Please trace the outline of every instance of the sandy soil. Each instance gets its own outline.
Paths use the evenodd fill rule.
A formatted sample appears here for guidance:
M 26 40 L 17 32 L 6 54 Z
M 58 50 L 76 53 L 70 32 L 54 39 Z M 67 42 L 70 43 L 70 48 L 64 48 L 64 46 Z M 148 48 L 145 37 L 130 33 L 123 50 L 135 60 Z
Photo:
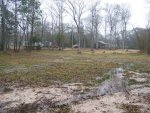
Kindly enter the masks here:
M 89 113 L 124 113 L 125 111 L 125 110 L 121 108 L 121 105 L 125 104 L 132 105 L 138 105 L 141 109 L 141 113 L 150 113 L 150 104 L 146 103 L 145 102 L 142 98 L 142 97 L 141 96 L 147 95 L 150 93 L 150 88 L 146 88 L 146 87 L 144 88 L 136 89 L 129 92 L 131 94 L 127 97 L 125 93 L 121 92 L 120 92 L 110 95 L 101 96 L 96 99 L 88 100 L 81 102 L 79 103 L 81 104 L 76 105 L 72 105 L 72 108 L 74 112 Z M 141 95 L 140 97 L 139 95 L 140 95 Z
M 54 103 L 58 103 L 63 101 L 64 100 L 68 100 L 73 98 L 73 92 L 78 91 L 82 91 L 84 87 L 79 83 L 74 83 L 70 84 L 66 84 L 58 87 L 58 86 L 47 87 L 33 88 L 28 87 L 20 88 L 11 87 L 12 91 L 4 92 L 5 89 L 1 89 L 0 92 L 0 113 L 6 112 L 8 108 L 14 108 L 22 104 L 27 104 L 34 103 L 36 101 L 43 99 L 45 99 L 53 101 Z
M 139 112 L 144 113 L 150 113 L 150 101 L 148 101 L 150 94 L 150 86 L 142 83 L 145 82 L 149 81 L 149 77 L 150 75 L 143 73 L 142 75 L 141 73 L 129 72 L 133 75 L 129 78 L 135 80 L 140 83 L 139 84 L 135 84 L 131 86 L 130 86 L 128 90 L 124 90 L 116 89 L 115 87 L 115 92 L 113 91 L 115 86 L 121 85 L 123 83 L 120 83 L 121 77 L 117 78 L 118 83 L 113 81 L 117 81 L 111 78 L 111 79 L 104 82 L 97 88 L 91 88 L 93 89 L 84 86 L 80 83 L 65 84 L 61 86 L 43 87 L 35 88 L 27 87 L 17 88 L 13 86 L 9 88 L 13 90 L 7 91 L 3 91 L 6 89 L 2 88 L 0 90 L 0 113 L 6 113 L 8 109 L 17 107 L 21 105 L 22 104 L 31 104 L 38 100 L 45 99 L 49 100 L 53 102 L 57 105 L 69 104 L 69 105 L 71 109 L 70 113 L 123 113 L 128 111 L 126 109 L 121 106 L 126 105 L 134 105 L 138 106 L 139 110 Z M 101 89 L 105 90 L 106 92 L 102 94 L 100 92 Z M 42 108 L 38 113 L 43 113 L 43 112 Z M 120 73 L 117 75 L 122 76 Z M 148 100 L 145 100 L 145 96 L 146 98 Z M 48 110 L 47 112 L 44 113 L 48 113 Z
M 129 79 L 132 80 L 134 79 L 138 84 L 135 84 L 130 86 L 129 85 L 127 90 L 121 90 L 115 87 L 115 85 L 119 86 L 121 79 L 120 81 L 118 76 L 117 80 L 112 80 L 111 78 L 111 82 L 109 82 L 110 80 L 103 82 L 99 88 L 100 89 L 102 90 L 102 94 L 104 92 L 103 90 L 105 87 L 105 90 L 109 91 L 108 93 L 103 96 L 100 96 L 95 99 L 91 99 L 83 101 L 76 105 L 72 105 L 73 112 L 90 113 L 129 113 L 150 113 L 150 86 L 148 86 L 149 83 L 150 85 L 150 78 L 149 80 L 150 75 L 146 73 L 141 73 L 131 72 L 127 72 L 131 74 L 131 75 Z M 124 106 L 122 105 L 126 105 L 131 107 L 130 109 L 122 107 Z M 135 109 L 134 108 L 134 107 L 132 106 L 139 106 Z M 119 75 L 124 73 L 120 73 L 117 75 L 121 76 L 123 75 Z M 144 97 L 148 97 L 146 101 Z M 112 87 L 111 89 L 112 85 L 114 85 L 113 88 Z M 146 84 L 144 83 L 147 83 L 147 86 Z M 105 85 L 104 86 L 104 87 L 101 86 Z M 132 111 L 132 107 L 133 107 L 133 109 Z M 122 86 L 121 88 L 123 88 Z

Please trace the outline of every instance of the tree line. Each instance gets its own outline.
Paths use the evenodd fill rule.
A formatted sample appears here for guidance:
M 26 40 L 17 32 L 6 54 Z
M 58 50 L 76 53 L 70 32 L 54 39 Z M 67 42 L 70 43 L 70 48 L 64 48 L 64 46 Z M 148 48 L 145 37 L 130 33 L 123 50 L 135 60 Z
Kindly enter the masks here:
M 52 49 L 56 47 L 60 50 L 62 50 L 66 47 L 72 47 L 77 44 L 78 49 L 78 53 L 81 53 L 81 48 L 91 48 L 92 53 L 94 50 L 94 48 L 98 48 L 98 41 L 102 41 L 109 45 L 108 49 L 139 49 L 143 52 L 147 52 L 150 53 L 150 49 L 149 44 L 150 38 L 149 31 L 150 27 L 148 26 L 144 29 L 133 28 L 133 30 L 128 31 L 128 26 L 131 26 L 129 22 L 131 16 L 130 7 L 126 4 L 105 4 L 105 6 L 98 0 L 90 0 L 87 2 L 84 0 L 50 0 L 46 9 L 40 8 L 43 1 L 35 0 L 1 0 L 0 7 L 0 51 L 7 51 L 13 48 L 14 51 L 16 52 L 20 51 L 22 47 L 29 51 L 33 50 L 35 45 L 40 48 L 40 43 Z

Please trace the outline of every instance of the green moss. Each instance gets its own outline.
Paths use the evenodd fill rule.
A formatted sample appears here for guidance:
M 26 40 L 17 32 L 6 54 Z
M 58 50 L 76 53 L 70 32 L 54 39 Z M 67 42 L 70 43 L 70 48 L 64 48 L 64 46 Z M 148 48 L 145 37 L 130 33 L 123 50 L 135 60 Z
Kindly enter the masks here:
M 106 73 L 107 74 L 105 74 L 100 78 L 102 79 L 97 80 L 98 85 L 99 84 L 106 80 L 110 78 L 110 75 Z

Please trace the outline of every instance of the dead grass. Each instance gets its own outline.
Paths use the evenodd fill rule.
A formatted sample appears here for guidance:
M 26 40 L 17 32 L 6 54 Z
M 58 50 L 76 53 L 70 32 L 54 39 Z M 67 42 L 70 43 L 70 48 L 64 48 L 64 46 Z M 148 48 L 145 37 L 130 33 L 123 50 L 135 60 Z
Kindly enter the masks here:
M 3 90 L 4 93 L 8 93 L 13 91 L 13 89 L 5 87 Z
M 148 104 L 150 104 L 150 93 L 144 96 L 143 97 L 144 101 Z
M 52 102 L 52 100 L 44 99 L 42 100 L 38 100 L 33 103 L 26 104 L 22 103 L 22 104 L 16 107 L 10 108 L 5 110 L 4 112 L 11 113 L 30 113 L 43 112 L 47 111 L 49 113 L 69 113 L 71 112 L 71 108 L 67 105 L 63 105 L 59 106 L 54 104 L 56 103 Z
M 132 105 L 126 104 L 122 104 L 121 108 L 125 110 L 126 113 L 143 113 L 140 111 L 140 107 L 137 105 Z
M 75 50 L 71 50 L 69 49 L 67 50 L 61 51 L 57 51 L 43 50 L 39 52 L 36 51 L 30 52 L 11 53 L 7 54 L 0 54 L 0 81 L 2 84 L 9 83 L 17 83 L 25 85 L 31 85 L 46 86 L 54 84 L 68 83 L 75 82 L 80 82 L 85 84 L 86 85 L 94 85 L 98 82 L 94 82 L 96 81 L 96 77 L 100 77 L 111 68 L 120 67 L 118 66 L 126 64 L 131 63 L 135 65 L 130 69 L 133 70 L 141 70 L 149 72 L 150 70 L 150 57 L 147 55 L 138 53 L 137 51 L 131 51 L 125 52 L 120 50 L 113 52 L 115 51 L 103 50 L 96 50 L 94 54 L 88 50 L 83 50 L 81 55 L 78 55 Z

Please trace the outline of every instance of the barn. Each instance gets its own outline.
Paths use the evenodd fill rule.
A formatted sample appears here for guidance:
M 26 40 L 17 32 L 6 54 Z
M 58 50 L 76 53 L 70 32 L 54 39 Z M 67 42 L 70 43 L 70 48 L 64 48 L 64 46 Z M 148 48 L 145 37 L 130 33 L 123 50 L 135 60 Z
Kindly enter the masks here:
M 97 44 L 98 42 L 98 48 L 101 49 L 108 49 L 109 48 L 109 44 L 102 41 L 98 41 Z

